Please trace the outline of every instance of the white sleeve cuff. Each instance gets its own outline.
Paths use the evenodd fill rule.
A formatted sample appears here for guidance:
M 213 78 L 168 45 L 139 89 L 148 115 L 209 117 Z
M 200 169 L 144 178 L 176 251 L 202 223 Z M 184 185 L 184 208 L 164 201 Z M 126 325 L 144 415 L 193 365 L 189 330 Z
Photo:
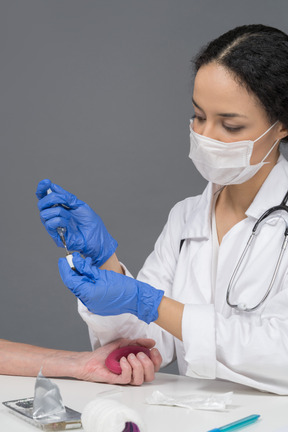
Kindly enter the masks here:
M 215 314 L 213 305 L 196 305 L 186 304 L 184 308 L 182 323 L 182 333 L 185 355 L 185 360 L 188 364 L 186 374 L 188 376 L 199 378 L 214 379 L 216 376 L 216 348 L 215 325 Z
M 129 277 L 134 278 L 125 265 L 121 262 L 120 263 L 120 264 L 122 268 L 123 272 L 124 270 L 124 275 Z

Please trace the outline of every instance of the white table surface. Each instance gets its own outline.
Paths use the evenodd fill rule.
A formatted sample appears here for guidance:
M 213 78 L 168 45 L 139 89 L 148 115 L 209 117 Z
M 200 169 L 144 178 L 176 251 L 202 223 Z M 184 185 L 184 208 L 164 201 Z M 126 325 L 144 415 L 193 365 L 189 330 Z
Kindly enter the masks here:
M 205 432 L 213 428 L 221 426 L 252 414 L 260 414 L 262 419 L 244 428 L 246 432 L 288 432 L 288 396 L 279 396 L 267 393 L 263 393 L 237 384 L 220 381 L 201 380 L 161 373 L 157 373 L 155 381 L 147 383 L 139 387 L 129 386 L 114 386 L 105 384 L 93 383 L 64 379 L 51 379 L 58 385 L 65 405 L 82 412 L 85 405 L 96 397 L 99 392 L 120 388 L 121 392 L 106 397 L 120 402 L 137 411 L 145 422 L 147 432 Z M 18 418 L 2 405 L 3 401 L 29 397 L 34 395 L 35 378 L 3 376 L 0 375 L 0 432 L 33 432 L 40 430 Z M 146 397 L 151 395 L 154 390 L 159 390 L 164 393 L 176 395 L 221 393 L 233 391 L 232 404 L 225 412 L 216 412 L 200 410 L 190 410 L 185 408 L 149 405 L 145 403 Z

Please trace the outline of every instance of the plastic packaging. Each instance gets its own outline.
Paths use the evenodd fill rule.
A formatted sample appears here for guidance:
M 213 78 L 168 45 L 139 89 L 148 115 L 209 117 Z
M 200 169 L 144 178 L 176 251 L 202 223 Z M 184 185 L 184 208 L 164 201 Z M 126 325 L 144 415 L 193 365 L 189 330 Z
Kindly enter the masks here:
M 194 394 L 174 396 L 163 393 L 159 391 L 154 391 L 150 397 L 146 398 L 146 403 L 156 405 L 161 405 L 176 406 L 191 409 L 211 410 L 220 411 L 224 411 L 227 405 L 231 404 L 233 392 L 224 393 L 220 394 Z
M 50 417 L 54 417 L 58 419 L 66 412 L 58 386 L 49 379 L 42 375 L 42 370 L 40 370 L 35 383 L 34 399 L 33 408 L 33 419 L 40 419 Z
M 81 413 L 63 405 L 62 398 L 58 386 L 44 376 L 43 377 L 41 370 L 36 378 L 34 397 L 1 402 L 9 409 L 23 420 L 45 431 L 58 431 L 76 429 L 81 428 Z

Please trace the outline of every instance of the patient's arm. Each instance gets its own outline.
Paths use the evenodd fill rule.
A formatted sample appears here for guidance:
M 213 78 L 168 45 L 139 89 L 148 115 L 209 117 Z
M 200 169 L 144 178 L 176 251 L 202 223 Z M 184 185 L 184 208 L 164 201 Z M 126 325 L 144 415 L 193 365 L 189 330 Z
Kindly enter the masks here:
M 140 344 L 152 349 L 155 343 L 152 339 L 141 339 L 132 341 L 127 339 L 120 339 L 91 352 L 76 352 L 44 348 L 0 339 L 0 374 L 7 375 L 36 376 L 42 366 L 42 372 L 44 376 L 51 377 L 70 377 L 83 380 L 99 382 L 104 382 L 112 384 L 127 384 L 140 385 L 145 381 L 152 381 L 154 378 L 154 372 L 159 370 L 162 359 L 160 353 L 154 347 L 151 351 L 151 359 L 144 354 L 121 359 L 120 364 L 122 371 L 121 375 L 117 375 L 109 371 L 105 365 L 105 359 L 112 351 L 120 347 L 130 344 Z

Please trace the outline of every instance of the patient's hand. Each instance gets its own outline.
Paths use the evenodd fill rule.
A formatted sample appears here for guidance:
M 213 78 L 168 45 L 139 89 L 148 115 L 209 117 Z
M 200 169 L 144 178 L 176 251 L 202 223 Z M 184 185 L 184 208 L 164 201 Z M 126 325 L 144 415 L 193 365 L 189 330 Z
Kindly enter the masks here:
M 112 384 L 123 384 L 140 385 L 144 382 L 150 382 L 154 380 L 155 374 L 160 368 L 162 361 L 161 355 L 157 349 L 153 348 L 155 341 L 151 339 L 138 339 L 134 340 L 124 339 L 120 339 L 97 349 L 93 352 L 88 352 L 76 353 L 75 362 L 75 372 L 73 376 L 78 379 L 90 381 L 101 382 Z M 137 344 L 151 349 L 151 359 L 143 353 L 139 353 L 135 356 L 134 354 L 130 354 L 127 358 L 123 357 L 120 361 L 120 365 L 122 369 L 122 373 L 117 375 L 109 371 L 105 365 L 105 361 L 108 355 L 114 350 L 124 346 Z

